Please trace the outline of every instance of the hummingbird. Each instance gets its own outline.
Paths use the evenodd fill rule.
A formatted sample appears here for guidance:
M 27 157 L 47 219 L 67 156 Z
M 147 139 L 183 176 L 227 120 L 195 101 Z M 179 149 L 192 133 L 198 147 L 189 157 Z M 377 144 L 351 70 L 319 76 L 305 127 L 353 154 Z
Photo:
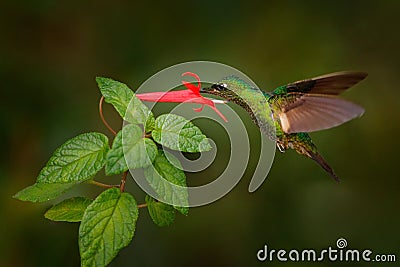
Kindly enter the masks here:
M 334 127 L 361 116 L 364 112 L 363 107 L 339 97 L 339 95 L 367 77 L 367 72 L 342 71 L 299 81 L 277 87 L 274 91 L 266 92 L 254 87 L 242 79 L 235 76 L 228 76 L 210 87 L 202 88 L 200 92 L 217 96 L 239 105 L 248 112 L 252 120 L 260 129 L 262 133 L 268 136 L 271 140 L 276 141 L 276 146 L 280 152 L 284 152 L 288 149 L 293 149 L 298 153 L 312 159 L 322 167 L 334 180 L 339 181 L 339 178 L 331 167 L 318 151 L 308 133 Z

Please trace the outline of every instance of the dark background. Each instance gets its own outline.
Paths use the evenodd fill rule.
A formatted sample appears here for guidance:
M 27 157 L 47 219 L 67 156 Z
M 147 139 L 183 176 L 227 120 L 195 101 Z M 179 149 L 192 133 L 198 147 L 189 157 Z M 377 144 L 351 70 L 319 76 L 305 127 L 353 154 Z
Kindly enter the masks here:
M 281 84 L 340 70 L 360 70 L 369 72 L 368 79 L 344 95 L 365 107 L 366 113 L 362 118 L 333 129 L 311 134 L 320 150 L 342 179 L 342 183 L 336 184 L 314 163 L 290 151 L 283 155 L 278 152 L 268 178 L 261 188 L 251 195 L 247 191 L 252 168 L 229 195 L 210 205 L 191 209 L 188 217 L 178 215 L 175 224 L 166 228 L 159 228 L 151 222 L 146 210 L 141 210 L 133 243 L 121 253 L 110 266 L 248 266 L 267 265 L 256 261 L 256 252 L 266 244 L 273 249 L 312 248 L 319 250 L 335 245 L 337 238 L 347 238 L 349 249 L 370 249 L 377 253 L 395 254 L 400 261 L 399 208 L 400 204 L 398 167 L 400 96 L 398 83 L 400 68 L 399 1 L 293 1 L 285 4 L 280 1 L 250 2 L 244 5 L 238 1 L 189 1 L 173 4 L 169 1 L 153 3 L 122 1 L 29 1 L 2 1 L 0 10 L 0 78 L 1 82 L 0 129 L 2 148 L 0 171 L 0 259 L 3 266 L 79 266 L 79 258 L 77 236 L 78 224 L 56 223 L 46 220 L 42 215 L 51 203 L 38 204 L 26 203 L 12 199 L 13 194 L 34 182 L 37 174 L 55 149 L 66 140 L 80 133 L 90 131 L 106 131 L 97 114 L 97 106 L 100 95 L 93 78 L 98 75 L 109 76 L 124 82 L 135 88 L 159 70 L 177 63 L 194 60 L 218 61 L 240 69 L 252 78 L 259 86 L 268 90 Z M 89 191 L 93 198 L 100 190 L 91 186 L 84 186 L 69 195 L 81 195 Z M 105 113 L 115 128 L 120 127 L 120 122 L 114 111 L 108 106 Z M 219 142 L 230 144 L 202 122 L 202 129 Z M 128 186 L 139 202 L 143 202 L 143 196 L 130 178 Z M 257 137 L 257 130 L 246 115 L 241 113 L 251 132 Z M 202 177 L 188 174 L 188 181 Z M 313 266 L 328 266 L 334 263 L 324 262 Z M 258 161 L 252 157 L 251 167 Z M 108 178 L 118 182 L 119 177 Z

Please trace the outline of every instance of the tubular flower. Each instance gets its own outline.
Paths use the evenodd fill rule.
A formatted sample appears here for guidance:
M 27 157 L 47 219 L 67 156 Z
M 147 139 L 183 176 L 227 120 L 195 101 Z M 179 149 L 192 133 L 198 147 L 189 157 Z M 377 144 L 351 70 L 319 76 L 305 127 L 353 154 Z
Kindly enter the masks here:
M 227 123 L 227 120 L 223 114 L 216 108 L 215 103 L 225 103 L 220 100 L 212 100 L 204 97 L 200 94 L 201 84 L 199 76 L 191 72 L 186 72 L 181 75 L 184 76 L 190 76 L 194 77 L 197 81 L 197 86 L 191 83 L 184 81 L 181 83 L 188 89 L 184 90 L 164 92 L 157 92 L 137 94 L 136 95 L 141 101 L 158 102 L 193 103 L 201 104 L 201 107 L 192 109 L 197 112 L 202 111 L 205 105 L 209 106 L 211 108 Z

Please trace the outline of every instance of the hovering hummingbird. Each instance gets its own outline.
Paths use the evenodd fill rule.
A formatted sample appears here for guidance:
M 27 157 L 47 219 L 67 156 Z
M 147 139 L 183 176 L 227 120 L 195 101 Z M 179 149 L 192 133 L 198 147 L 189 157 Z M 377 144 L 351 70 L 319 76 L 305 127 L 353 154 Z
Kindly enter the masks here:
M 282 152 L 288 149 L 293 149 L 298 153 L 312 159 L 316 162 L 337 181 L 340 181 L 334 171 L 317 150 L 308 133 L 337 126 L 362 115 L 365 111 L 361 106 L 337 97 L 344 91 L 366 78 L 367 73 L 347 71 L 333 73 L 280 86 L 271 92 L 265 92 L 255 88 L 238 77 L 232 76 L 227 77 L 207 88 L 202 88 L 201 92 L 218 96 L 224 99 L 237 104 L 244 108 L 250 115 L 254 123 L 260 128 L 261 132 L 275 141 L 278 149 Z

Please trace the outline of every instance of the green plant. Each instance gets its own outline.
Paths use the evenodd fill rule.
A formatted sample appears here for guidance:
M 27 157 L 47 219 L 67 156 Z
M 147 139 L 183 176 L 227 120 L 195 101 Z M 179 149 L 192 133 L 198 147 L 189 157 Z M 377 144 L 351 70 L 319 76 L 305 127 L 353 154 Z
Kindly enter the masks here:
M 121 249 L 130 243 L 134 235 L 139 208 L 147 208 L 154 223 L 159 226 L 168 226 L 174 221 L 176 211 L 184 215 L 188 215 L 188 197 L 185 175 L 177 159 L 162 149 L 162 146 L 175 150 L 186 152 L 200 152 L 210 150 L 211 147 L 205 135 L 191 122 L 180 116 L 172 114 L 163 114 L 156 118 L 152 113 L 135 95 L 126 85 L 108 78 L 97 78 L 96 80 L 102 94 L 99 105 L 100 116 L 104 124 L 115 135 L 111 148 L 107 135 L 95 132 L 84 133 L 67 141 L 56 150 L 38 176 L 35 184 L 20 191 L 14 197 L 22 201 L 43 202 L 57 198 L 73 187 L 83 183 L 89 183 L 106 189 L 93 200 L 86 197 L 76 197 L 64 200 L 50 208 L 45 214 L 46 218 L 53 221 L 80 222 L 79 233 L 79 247 L 82 266 L 104 266 L 111 262 Z M 171 203 L 179 203 L 179 205 L 168 205 L 147 195 L 144 203 L 138 205 L 132 195 L 124 190 L 129 169 L 137 169 L 143 168 L 147 182 L 159 197 L 171 199 Z M 102 106 L 104 100 L 113 106 L 127 124 L 118 132 L 115 132 L 104 119 Z M 93 178 L 103 167 L 107 176 L 122 174 L 121 182 L 117 185 L 100 183 Z M 162 180 L 180 186 L 179 190 Z

